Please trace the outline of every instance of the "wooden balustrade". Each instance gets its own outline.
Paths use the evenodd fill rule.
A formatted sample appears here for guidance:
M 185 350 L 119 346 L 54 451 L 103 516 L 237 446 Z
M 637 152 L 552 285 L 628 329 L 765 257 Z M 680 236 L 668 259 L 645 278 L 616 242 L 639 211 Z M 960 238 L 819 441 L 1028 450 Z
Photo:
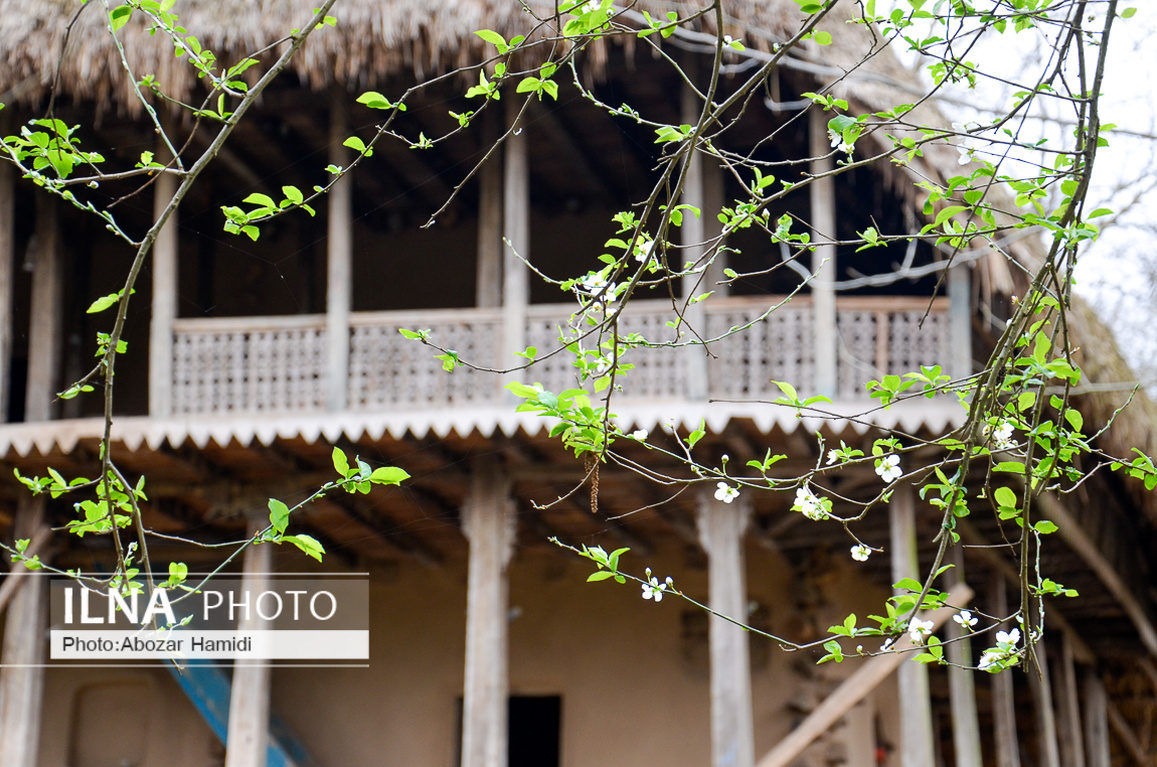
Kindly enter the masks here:
M 179 319 L 173 322 L 172 405 L 175 414 L 320 412 L 326 410 L 326 331 L 324 314 L 271 317 Z M 399 329 L 429 329 L 431 340 L 477 366 L 493 370 L 520 360 L 502 360 L 503 318 L 501 307 L 400 312 L 351 312 L 346 400 L 351 410 L 464 408 L 503 404 L 502 377 L 462 366 L 447 374 L 431 348 L 401 336 Z M 771 380 L 790 380 L 802 393 L 810 390 L 815 380 L 814 321 L 808 296 L 801 296 L 759 321 L 770 303 L 767 297 L 736 297 L 705 301 L 705 338 L 712 340 L 707 364 L 709 397 L 724 400 L 769 399 L 781 394 Z M 838 301 L 838 396 L 842 399 L 866 397 L 862 381 L 935 363 L 946 365 L 952 356 L 946 299 L 850 297 Z M 636 367 L 618 381 L 624 386 L 623 400 L 656 401 L 685 399 L 687 353 L 673 353 L 667 346 L 684 343 L 666 323 L 672 314 L 667 301 L 634 301 L 620 319 L 620 334 L 637 332 L 660 348 L 623 349 L 623 359 Z M 574 304 L 528 306 L 523 334 L 527 344 L 536 347 L 540 357 L 577 336 L 568 326 Z M 545 357 L 518 377 L 555 391 L 577 386 L 574 368 L 565 354 Z M 593 335 L 578 341 L 584 349 L 596 349 L 599 339 Z

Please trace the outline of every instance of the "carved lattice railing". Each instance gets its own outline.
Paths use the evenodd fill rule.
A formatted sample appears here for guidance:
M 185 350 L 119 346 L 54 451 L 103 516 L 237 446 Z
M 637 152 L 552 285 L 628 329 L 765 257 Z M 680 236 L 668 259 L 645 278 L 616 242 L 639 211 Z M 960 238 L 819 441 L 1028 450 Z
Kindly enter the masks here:
M 326 337 L 323 314 L 284 317 L 181 319 L 174 324 L 173 409 L 177 414 L 311 412 L 324 410 L 326 399 Z M 502 366 L 502 309 L 457 309 L 425 311 L 354 313 L 350 319 L 350 348 L 345 396 L 350 410 L 429 409 L 476 407 L 503 403 L 502 377 L 461 367 L 447 375 L 430 348 L 402 337 L 398 329 L 429 329 L 432 340 L 480 366 L 495 368 Z M 771 379 L 792 381 L 803 393 L 814 387 L 813 315 L 808 297 L 799 297 L 747 330 L 711 343 L 711 358 L 698 349 L 633 349 L 623 358 L 636 366 L 624 380 L 624 399 L 655 401 L 684 399 L 690 366 L 706 365 L 707 396 L 719 399 L 765 399 L 780 396 Z M 838 397 L 864 397 L 863 381 L 886 372 L 903 372 L 951 357 L 946 301 L 910 298 L 857 297 L 838 300 Z M 770 303 L 767 297 L 712 298 L 704 304 L 705 338 L 717 338 L 758 319 Z M 534 305 L 528 308 L 524 341 L 544 354 L 557 346 L 574 305 Z M 671 307 L 666 301 L 637 301 L 621 316 L 621 332 L 639 332 L 650 341 L 666 345 L 675 341 L 674 330 L 666 325 Z M 563 354 L 542 360 L 519 378 L 556 391 L 576 386 L 574 369 Z M 594 348 L 594 337 L 583 340 L 585 348 Z

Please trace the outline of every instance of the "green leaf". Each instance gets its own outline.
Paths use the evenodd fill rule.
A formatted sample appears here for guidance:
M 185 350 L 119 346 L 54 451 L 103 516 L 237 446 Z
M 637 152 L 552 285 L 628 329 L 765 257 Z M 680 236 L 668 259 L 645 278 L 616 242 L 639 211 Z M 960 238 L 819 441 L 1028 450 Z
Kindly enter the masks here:
M 375 484 L 397 485 L 411 476 L 402 469 L 395 467 L 380 467 L 372 472 L 370 476 L 370 481 Z
M 485 41 L 495 45 L 500 53 L 506 53 L 509 49 L 509 45 L 502 35 L 494 31 L 487 29 L 478 30 L 474 33 Z
M 289 509 L 284 503 L 276 499 L 269 499 L 268 506 L 270 513 L 269 520 L 275 531 L 279 534 L 283 534 L 287 526 L 289 514 Z
M 113 9 L 110 13 L 110 26 L 113 32 L 120 30 L 130 19 L 133 9 L 130 5 L 123 5 Z
M 1132 17 L 1136 12 L 1136 7 L 1130 7 L 1122 10 L 1119 14 L 1120 17 L 1127 19 Z
M 821 46 L 826 46 L 831 45 L 833 39 L 831 34 L 825 31 L 815 31 L 814 38 L 817 44 Z
M 314 538 L 305 534 L 298 534 L 293 536 L 285 536 L 282 540 L 293 544 L 309 556 L 314 558 L 321 563 L 325 548 Z
M 276 204 L 272 198 L 267 195 L 260 193 L 253 193 L 244 198 L 243 202 L 254 204 L 269 208 L 277 208 Z
M 593 582 L 602 581 L 614 577 L 614 573 L 607 570 L 603 570 L 592 573 L 587 579 L 587 582 Z
M 1064 411 L 1064 416 L 1074 431 L 1081 432 L 1083 425 L 1083 417 L 1080 411 L 1073 408 L 1069 408 Z
M 994 493 L 994 497 L 999 506 L 1008 507 L 1017 507 L 1017 498 L 1015 493 L 1008 487 L 998 487 Z
M 90 305 L 85 313 L 91 314 L 98 313 L 103 311 L 118 303 L 121 295 L 119 291 L 99 298 Z
M 1033 525 L 1033 529 L 1042 534 L 1050 534 L 1059 529 L 1056 524 L 1049 520 L 1042 520 Z
M 349 476 L 349 465 L 348 460 L 344 452 L 339 448 L 335 446 L 332 452 L 332 460 L 334 468 L 343 479 Z
M 343 145 L 360 153 L 364 153 L 366 149 L 364 142 L 358 136 L 351 136 L 344 141 Z

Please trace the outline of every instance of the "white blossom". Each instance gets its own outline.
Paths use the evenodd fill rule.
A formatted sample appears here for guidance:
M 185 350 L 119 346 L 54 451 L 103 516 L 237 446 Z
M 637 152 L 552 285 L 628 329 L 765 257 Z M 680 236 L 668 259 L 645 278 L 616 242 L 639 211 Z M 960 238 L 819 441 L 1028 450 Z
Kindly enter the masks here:
M 863 544 L 859 544 L 851 547 L 851 555 L 854 560 L 861 562 L 867 561 L 871 553 L 871 549 L 867 546 Z
M 715 499 L 729 504 L 739 496 L 739 490 L 722 481 L 717 484 L 717 489 L 714 495 Z
M 885 483 L 889 483 L 893 482 L 901 477 L 903 473 L 899 466 L 899 455 L 891 454 L 880 459 L 879 464 L 875 470 Z
M 930 636 L 934 625 L 932 621 L 923 621 L 918 618 L 913 618 L 909 624 L 908 628 L 911 639 L 914 643 L 921 644 Z
M 953 620 L 966 630 L 971 631 L 973 627 L 977 624 L 977 618 L 973 616 L 969 610 L 962 610 L 953 616 Z
M 844 141 L 842 134 L 829 128 L 828 135 L 831 143 L 831 147 L 845 153 L 850 154 L 854 151 L 854 146 Z
M 809 519 L 816 521 L 825 519 L 829 516 L 821 498 L 816 495 L 806 485 L 797 490 L 795 503 L 793 509 L 801 512 Z
M 839 458 L 839 452 L 835 449 L 829 449 L 827 454 L 826 465 L 830 465 L 836 463 Z
M 996 639 L 998 643 L 1005 643 L 1014 646 L 1020 641 L 1020 634 L 1019 629 L 1014 628 L 1007 632 L 1003 631 L 998 631 L 996 634 Z
M 642 597 L 645 599 L 653 599 L 656 603 L 661 602 L 665 591 L 669 588 L 673 588 L 673 580 L 669 575 L 662 584 L 657 577 L 652 576 L 650 567 L 646 571 L 647 580 L 642 584 Z
M 649 435 L 648 430 L 644 429 L 634 430 L 630 435 L 632 438 L 639 441 L 645 441 Z
M 641 263 L 647 262 L 650 258 L 654 245 L 654 241 L 650 240 L 643 240 L 636 247 L 635 260 Z
M 1011 449 L 1014 445 L 1012 439 L 1014 428 L 1012 422 L 1006 420 L 1001 422 L 992 432 L 993 447 L 998 450 L 1006 450 Z

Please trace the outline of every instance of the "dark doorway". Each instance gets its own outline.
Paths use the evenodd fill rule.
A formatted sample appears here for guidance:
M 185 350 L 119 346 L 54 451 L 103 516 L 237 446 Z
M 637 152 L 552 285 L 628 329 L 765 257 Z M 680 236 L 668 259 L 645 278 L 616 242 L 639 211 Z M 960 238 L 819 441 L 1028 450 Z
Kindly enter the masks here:
M 508 704 L 508 767 L 558 767 L 560 763 L 561 696 L 510 696 Z M 457 702 L 457 753 L 456 764 L 461 766 L 461 750 L 463 702 L 460 697 Z

